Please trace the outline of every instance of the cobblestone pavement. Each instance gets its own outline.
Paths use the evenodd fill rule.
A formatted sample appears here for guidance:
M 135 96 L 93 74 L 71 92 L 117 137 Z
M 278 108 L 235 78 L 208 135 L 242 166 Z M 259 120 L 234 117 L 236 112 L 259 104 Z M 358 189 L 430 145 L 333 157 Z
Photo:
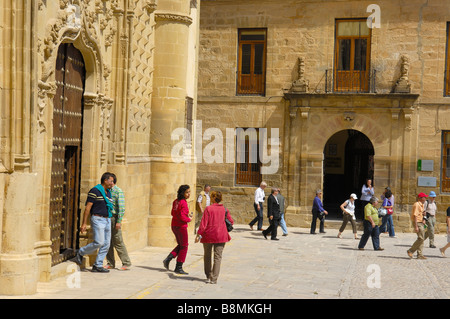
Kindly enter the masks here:
M 364 251 L 357 250 L 358 241 L 354 239 L 348 226 L 341 239 L 337 238 L 337 229 L 327 229 L 325 234 L 310 235 L 308 229 L 290 228 L 288 236 L 282 236 L 279 228 L 279 241 L 265 240 L 260 231 L 252 231 L 245 225 L 237 225 L 231 235 L 233 240 L 227 244 L 224 251 L 220 275 L 216 285 L 206 284 L 203 269 L 203 245 L 194 242 L 194 235 L 190 235 L 189 251 L 184 268 L 190 274 L 186 276 L 177 275 L 172 271 L 167 271 L 161 263 L 170 251 L 170 248 L 149 247 L 129 253 L 134 266 L 128 271 L 111 270 L 108 274 L 92 273 L 89 269 L 71 273 L 77 268 L 73 262 L 67 262 L 61 267 L 67 267 L 68 276 L 57 278 L 47 283 L 38 283 L 38 293 L 30 296 L 0 296 L 3 299 L 95 299 L 99 298 L 136 299 L 295 299 L 303 298 L 364 299 L 370 298 L 407 299 L 423 298 L 445 299 L 450 297 L 450 257 L 443 258 L 438 249 L 429 248 L 426 241 L 424 253 L 428 260 L 409 259 L 406 251 L 416 239 L 416 234 L 397 234 L 398 238 L 390 238 L 386 235 L 381 235 L 381 245 L 385 251 L 374 251 L 370 239 Z M 437 234 L 435 239 L 437 247 L 443 247 L 446 243 L 446 234 Z M 175 265 L 175 261 L 171 262 L 171 270 Z M 450 249 L 446 254 L 450 256 Z

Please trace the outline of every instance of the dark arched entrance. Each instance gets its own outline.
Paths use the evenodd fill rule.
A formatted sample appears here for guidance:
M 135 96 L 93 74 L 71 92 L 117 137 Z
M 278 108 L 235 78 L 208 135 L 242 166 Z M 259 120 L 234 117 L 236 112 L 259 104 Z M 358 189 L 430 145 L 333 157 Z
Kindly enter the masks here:
M 362 186 L 367 178 L 373 179 L 374 169 L 374 149 L 372 144 L 368 137 L 359 131 L 350 129 L 338 132 L 331 137 L 327 142 L 324 149 L 324 178 L 323 201 L 324 207 L 329 213 L 329 218 L 341 218 L 342 214 L 339 207 L 345 200 L 349 198 L 350 194 L 355 193 L 360 199 Z M 359 220 L 363 218 L 362 211 L 357 211 L 356 215 Z

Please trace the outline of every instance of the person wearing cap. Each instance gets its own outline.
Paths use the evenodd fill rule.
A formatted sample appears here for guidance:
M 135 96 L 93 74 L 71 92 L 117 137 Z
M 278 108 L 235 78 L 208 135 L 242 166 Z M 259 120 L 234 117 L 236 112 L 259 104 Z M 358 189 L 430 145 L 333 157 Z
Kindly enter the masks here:
M 411 217 L 414 225 L 414 230 L 417 234 L 417 239 L 413 244 L 410 249 L 407 250 L 407 253 L 410 258 L 413 258 L 413 254 L 417 251 L 417 259 L 427 259 L 423 254 L 423 246 L 425 238 L 425 233 L 424 206 L 425 200 L 426 202 L 427 195 L 422 192 L 418 194 L 418 201 L 413 205 Z
M 437 248 L 434 244 L 434 231 L 436 223 L 436 218 L 437 206 L 435 201 L 436 195 L 435 191 L 431 191 L 428 197 L 429 198 L 424 204 L 425 216 L 426 214 L 427 219 L 426 221 L 427 229 L 424 240 L 426 240 L 429 236 L 429 247 L 432 248 Z
M 357 234 L 357 229 L 355 219 L 356 221 L 355 214 L 355 200 L 357 200 L 357 198 L 356 194 L 352 193 L 349 199 L 342 203 L 340 207 L 343 212 L 343 222 L 339 230 L 339 232 L 337 236 L 338 238 L 342 238 L 342 233 L 344 230 L 348 222 L 350 221 L 352 225 L 353 234 L 355 239 L 358 239 Z

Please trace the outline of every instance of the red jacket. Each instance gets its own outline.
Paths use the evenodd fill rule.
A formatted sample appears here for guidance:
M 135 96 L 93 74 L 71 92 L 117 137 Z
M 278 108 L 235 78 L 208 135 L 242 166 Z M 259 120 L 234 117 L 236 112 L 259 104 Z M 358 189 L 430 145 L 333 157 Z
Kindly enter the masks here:
M 225 209 L 223 205 L 215 203 L 205 208 L 199 228 L 197 233 L 202 236 L 201 241 L 203 243 L 222 243 L 230 241 L 231 238 L 227 230 L 225 222 Z M 227 219 L 233 224 L 234 222 L 228 210 L 227 211 Z
M 173 201 L 173 202 L 171 214 L 173 216 L 172 219 L 171 226 L 186 227 L 188 227 L 188 222 L 192 221 L 190 220 L 192 219 L 188 216 L 189 214 L 189 210 L 187 202 L 185 199 L 179 200 L 177 199 Z

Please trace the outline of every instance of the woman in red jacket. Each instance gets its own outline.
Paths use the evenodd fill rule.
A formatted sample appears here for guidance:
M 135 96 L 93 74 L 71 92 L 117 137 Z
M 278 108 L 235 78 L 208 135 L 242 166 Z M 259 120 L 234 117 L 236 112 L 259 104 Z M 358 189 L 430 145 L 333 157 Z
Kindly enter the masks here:
M 196 242 L 201 241 L 204 247 L 204 269 L 207 279 L 206 283 L 216 284 L 218 278 L 222 256 L 222 253 L 226 242 L 230 241 L 231 238 L 227 230 L 225 219 L 226 218 L 233 224 L 234 222 L 230 215 L 228 210 L 221 204 L 219 204 L 222 200 L 222 194 L 217 191 L 213 191 L 210 196 L 212 205 L 206 207 L 201 220 L 200 226 L 197 233 Z M 211 257 L 212 249 L 214 249 L 214 266 L 211 265 Z
M 178 245 L 176 246 L 163 262 L 165 268 L 169 270 L 169 263 L 173 258 L 177 257 L 177 261 L 175 271 L 175 273 L 186 275 L 188 274 L 181 268 L 186 258 L 188 247 L 188 231 L 187 233 L 188 224 L 191 220 L 192 216 L 189 212 L 188 204 L 186 200 L 190 197 L 190 189 L 189 185 L 181 185 L 178 190 L 177 199 L 173 202 L 171 211 L 172 219 L 171 226 Z

